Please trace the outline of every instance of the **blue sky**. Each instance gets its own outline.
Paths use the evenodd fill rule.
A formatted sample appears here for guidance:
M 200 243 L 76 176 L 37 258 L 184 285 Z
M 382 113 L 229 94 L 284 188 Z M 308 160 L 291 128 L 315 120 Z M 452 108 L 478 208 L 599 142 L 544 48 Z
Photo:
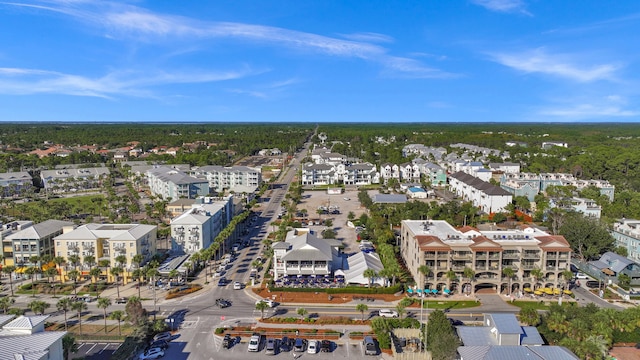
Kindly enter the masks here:
M 636 0 L 603 1 L 587 0 L 427 0 L 405 1 L 377 0 L 268 1 L 246 0 L 187 1 L 164 0 L 130 1 L 76 0 L 0 1 L 0 121 L 108 121 L 253 122 L 637 122 L 640 118 L 640 93 L 638 37 L 640 30 L 640 3 Z

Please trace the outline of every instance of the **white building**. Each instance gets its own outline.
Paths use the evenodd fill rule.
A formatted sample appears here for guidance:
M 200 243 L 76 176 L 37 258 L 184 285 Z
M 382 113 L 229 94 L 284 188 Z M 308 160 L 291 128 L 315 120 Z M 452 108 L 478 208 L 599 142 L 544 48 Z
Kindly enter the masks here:
M 209 182 L 205 179 L 196 178 L 188 175 L 180 170 L 162 166 L 151 169 L 146 172 L 147 181 L 151 192 L 153 194 L 167 200 L 176 200 L 180 198 L 186 198 L 190 199 L 209 195 Z
M 91 168 L 70 168 L 50 170 L 45 170 L 41 171 L 41 179 L 45 190 L 55 192 L 66 192 L 102 188 L 104 180 L 109 176 L 109 169 L 105 167 L 95 167 Z
M 502 212 L 506 211 L 506 206 L 512 202 L 513 196 L 510 192 L 468 174 L 462 172 L 458 172 L 449 176 L 451 191 L 462 197 L 467 201 L 471 201 L 474 206 L 480 207 L 483 212 L 488 213 Z
M 8 172 L 6 173 L 0 173 L 0 198 L 5 197 L 10 197 L 16 195 L 20 195 L 27 190 L 33 188 L 31 175 L 27 172 Z
M 251 193 L 256 191 L 262 183 L 262 175 L 260 170 L 244 166 L 236 166 L 228 167 L 212 165 L 201 167 L 195 170 L 194 174 L 198 177 L 206 178 L 209 183 L 209 188 L 219 193 L 224 192 L 225 190 L 238 193 Z
M 222 199 L 216 200 L 209 198 L 200 199 L 200 203 L 193 204 L 192 207 L 180 215 L 171 220 L 171 247 L 174 252 L 191 254 L 207 248 L 211 245 L 220 232 L 229 224 L 233 211 L 233 196 Z
M 23 316 L 13 319 L 16 315 L 0 315 L 0 325 L 2 328 L 0 331 L 0 359 L 13 360 L 64 360 L 62 340 L 67 333 L 66 331 L 45 331 L 44 324 L 49 315 Z
M 272 247 L 274 251 L 273 260 L 274 280 L 291 275 L 314 275 L 319 276 L 330 275 L 333 271 L 341 266 L 341 259 L 339 249 L 341 242 L 333 239 L 321 239 L 315 236 L 311 230 L 307 229 L 294 229 L 287 234 L 285 241 L 272 243 Z

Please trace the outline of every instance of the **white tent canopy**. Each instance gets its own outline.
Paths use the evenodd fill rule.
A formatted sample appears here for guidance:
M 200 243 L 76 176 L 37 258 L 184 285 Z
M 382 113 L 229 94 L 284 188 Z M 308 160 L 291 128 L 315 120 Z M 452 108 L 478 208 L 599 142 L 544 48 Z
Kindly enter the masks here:
M 360 252 L 350 256 L 347 260 L 348 264 L 348 268 L 341 271 L 345 277 L 345 283 L 350 284 L 356 284 L 367 285 L 370 283 L 370 279 L 364 276 L 364 270 L 371 269 L 378 273 L 384 268 L 377 253 L 368 253 Z M 379 277 L 374 279 L 373 283 L 381 286 L 385 286 L 388 280 L 382 277 Z M 335 274 L 339 274 L 337 270 Z

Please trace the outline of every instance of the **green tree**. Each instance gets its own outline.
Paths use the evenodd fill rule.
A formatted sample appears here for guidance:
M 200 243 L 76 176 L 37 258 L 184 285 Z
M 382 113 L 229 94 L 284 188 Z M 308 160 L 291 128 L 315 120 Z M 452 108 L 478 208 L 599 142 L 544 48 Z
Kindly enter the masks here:
M 107 314 L 106 312 L 108 307 L 110 307 L 112 303 L 110 299 L 105 297 L 102 297 L 98 299 L 97 306 L 98 308 L 103 309 L 103 315 L 105 326 L 104 330 L 106 335 L 107 331 Z
M 142 306 L 141 302 L 139 297 L 134 296 L 128 297 L 127 303 L 125 307 L 125 313 L 127 314 L 127 318 L 130 323 L 135 326 L 140 326 L 146 324 L 148 321 L 148 317 L 147 312 Z
M 125 314 L 124 311 L 120 310 L 116 310 L 112 312 L 111 312 L 109 316 L 110 319 L 119 321 L 118 322 L 118 334 L 120 337 L 121 333 L 121 321 L 125 318 Z
M 469 281 L 469 285 L 471 288 L 471 293 L 473 296 L 475 292 L 474 290 L 473 281 L 475 277 L 475 272 L 472 268 L 468 267 L 465 267 L 463 271 L 463 276 Z M 461 287 L 461 291 L 463 290 Z
M 114 277 L 114 282 L 116 286 L 117 292 L 117 297 L 120 297 L 119 288 L 119 276 L 123 273 L 123 269 L 119 267 L 112 267 L 110 270 L 111 275 Z
M 50 307 L 50 304 L 44 301 L 38 300 L 34 300 L 27 304 L 27 306 L 34 314 L 39 315 L 37 314 L 44 315 L 45 310 Z
M 304 320 L 308 312 L 305 308 L 300 307 L 300 308 L 297 309 L 297 314 Z
M 93 267 L 89 270 L 89 274 L 91 277 L 93 282 L 96 283 L 98 278 L 102 274 L 102 270 L 98 267 Z
M 63 354 L 65 360 L 70 360 L 70 354 L 73 353 L 77 353 L 78 351 L 78 346 L 76 342 L 76 340 L 74 336 L 68 333 L 63 336 L 62 340 Z
M 534 278 L 535 283 L 534 290 L 540 285 L 540 282 L 543 276 L 543 273 L 541 269 L 536 267 L 530 271 L 530 275 Z
M 400 303 L 398 303 L 395 308 L 398 314 L 398 316 L 401 320 L 403 317 L 406 313 L 406 309 L 404 305 Z
M 439 360 L 446 360 L 455 358 L 456 352 L 459 345 L 459 341 L 451 324 L 442 310 L 435 310 L 430 315 L 427 323 L 426 340 L 427 349 L 431 351 L 432 359 Z
M 422 276 L 421 283 L 419 284 L 419 288 L 421 289 L 425 287 L 426 279 L 431 272 L 431 270 L 429 266 L 425 265 L 422 265 L 418 267 L 418 272 L 423 275 Z
M 77 281 L 80 277 L 81 275 L 79 271 L 74 269 L 67 272 L 67 277 L 73 281 L 74 285 L 74 295 L 78 296 L 77 295 Z
M 502 275 L 508 279 L 508 296 L 511 296 L 511 290 L 513 277 L 515 276 L 515 271 L 513 268 L 509 267 L 504 267 L 502 270 Z
M 570 212 L 565 215 L 563 223 L 559 228 L 559 233 L 564 236 L 571 246 L 573 252 L 579 255 L 581 259 L 590 260 L 596 259 L 604 252 L 613 250 L 615 240 L 609 232 L 607 228 L 596 219 L 588 218 L 579 213 Z
M 523 306 L 519 312 L 519 318 L 521 322 L 530 326 L 536 326 L 539 324 L 540 320 L 540 316 L 536 309 L 534 307 L 530 306 Z
M 372 287 L 375 279 L 379 276 L 378 275 L 376 271 L 370 268 L 366 268 L 368 269 L 364 270 L 363 275 L 364 277 L 369 279 L 369 287 Z
M 0 308 L 3 310 L 3 314 L 7 314 L 7 312 L 10 307 L 14 302 L 15 304 L 15 300 L 11 297 L 3 296 L 5 297 L 0 297 Z
M 11 275 L 15 272 L 16 268 L 16 267 L 12 265 L 7 265 L 9 266 L 3 266 L 2 268 L 2 272 L 8 275 L 9 280 L 10 284 L 10 289 L 12 298 L 14 295 L 14 293 L 12 285 L 13 276 Z
M 260 311 L 261 313 L 261 319 L 264 319 L 264 314 L 265 310 L 269 308 L 269 305 L 264 301 L 258 301 L 255 306 L 256 310 Z
M 64 320 L 65 327 L 65 331 L 67 331 L 68 322 L 67 321 L 67 315 L 68 311 L 72 310 L 72 305 L 73 301 L 69 298 L 63 298 L 57 301 L 56 308 L 57 306 L 58 311 L 62 311 L 64 312 L 64 316 L 65 322 Z
M 82 335 L 82 312 L 86 310 L 87 310 L 88 307 L 85 301 L 73 301 L 71 304 L 71 309 L 75 311 L 77 311 L 78 317 L 79 330 L 79 334 Z
M 362 312 L 361 313 L 362 317 L 362 321 L 364 321 L 364 313 L 369 309 L 367 305 L 362 303 L 360 303 L 356 305 L 356 311 Z

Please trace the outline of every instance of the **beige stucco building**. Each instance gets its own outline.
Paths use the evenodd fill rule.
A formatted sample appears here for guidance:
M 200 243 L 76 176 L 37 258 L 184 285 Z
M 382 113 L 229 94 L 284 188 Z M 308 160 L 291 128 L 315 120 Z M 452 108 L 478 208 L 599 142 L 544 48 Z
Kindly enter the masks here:
M 129 273 L 135 269 L 137 265 L 132 260 L 135 255 L 140 254 L 144 256 L 144 264 L 156 253 L 157 235 L 157 226 L 140 224 L 99 224 L 91 223 L 79 227 L 72 231 L 58 236 L 54 239 L 55 255 L 65 258 L 67 268 L 61 269 L 65 273 L 75 267 L 69 261 L 69 257 L 73 255 L 79 256 L 81 263 L 78 267 L 84 277 L 88 276 L 90 269 L 96 265 L 85 262 L 85 256 L 94 256 L 96 263 L 102 260 L 109 260 L 111 267 L 122 266 L 125 271 L 123 277 L 126 282 L 129 277 Z M 119 264 L 115 259 L 122 255 L 127 259 L 123 264 Z M 114 281 L 109 273 L 103 275 L 110 281 Z
M 455 228 L 445 221 L 439 220 L 403 220 L 401 227 L 401 255 L 419 288 L 444 290 L 469 292 L 487 288 L 498 293 L 508 293 L 511 285 L 511 293 L 517 293 L 524 289 L 535 289 L 541 287 L 561 287 L 564 283 L 561 273 L 570 268 L 571 249 L 569 244 L 563 236 L 551 235 L 537 228 L 526 226 L 517 229 L 481 231 L 472 227 Z M 502 272 L 506 268 L 513 268 L 514 276 L 510 279 Z M 423 264 L 431 270 L 425 277 L 419 270 Z M 466 268 L 473 270 L 473 276 L 470 280 L 464 273 Z M 538 271 L 534 269 L 540 269 L 539 277 L 535 276 Z

